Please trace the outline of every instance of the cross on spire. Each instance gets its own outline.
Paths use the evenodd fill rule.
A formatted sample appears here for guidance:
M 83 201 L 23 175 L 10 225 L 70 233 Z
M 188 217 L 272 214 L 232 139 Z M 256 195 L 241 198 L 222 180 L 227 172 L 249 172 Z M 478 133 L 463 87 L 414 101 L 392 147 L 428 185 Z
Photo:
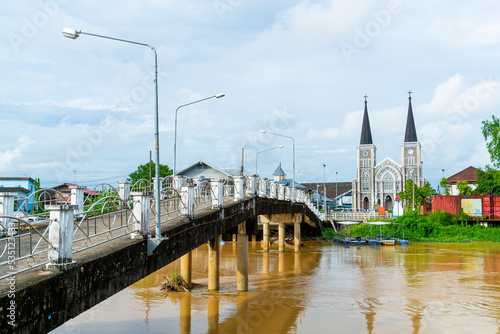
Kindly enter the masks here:
M 410 100 L 411 98 L 411 94 L 413 93 L 409 90 L 408 92 L 409 96 Z
M 365 102 L 367 101 L 367 97 L 369 97 L 365 94 L 364 96 Z

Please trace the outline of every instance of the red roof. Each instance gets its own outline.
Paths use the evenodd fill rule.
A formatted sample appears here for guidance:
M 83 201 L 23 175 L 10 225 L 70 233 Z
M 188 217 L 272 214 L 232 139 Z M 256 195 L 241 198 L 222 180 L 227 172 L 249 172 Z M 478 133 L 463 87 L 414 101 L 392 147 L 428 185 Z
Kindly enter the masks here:
M 477 182 L 477 168 L 470 166 L 469 167 L 447 178 L 448 183 L 455 183 L 461 181 L 473 182 Z

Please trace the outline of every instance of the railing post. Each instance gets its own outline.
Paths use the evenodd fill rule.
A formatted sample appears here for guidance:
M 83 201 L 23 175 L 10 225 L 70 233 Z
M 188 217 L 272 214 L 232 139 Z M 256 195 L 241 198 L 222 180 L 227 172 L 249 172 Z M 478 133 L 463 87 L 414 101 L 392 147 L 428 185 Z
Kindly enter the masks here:
M 194 219 L 194 190 L 195 186 L 193 185 L 187 184 L 183 184 L 181 187 L 181 204 L 180 202 L 181 207 L 180 210 L 181 214 L 186 216 L 190 219 Z
M 274 199 L 277 198 L 277 182 L 275 181 L 270 181 L 270 193 L 269 197 Z
M 244 177 L 242 176 L 235 176 L 233 177 L 234 183 L 234 194 L 235 200 L 239 201 L 243 201 L 244 197 L 244 192 L 243 194 L 244 186 L 243 188 Z
M 220 179 L 211 179 L 210 183 L 212 190 L 213 195 L 212 200 L 212 206 L 215 207 L 222 207 L 223 205 L 224 191 L 224 180 Z
M 254 174 L 247 176 L 248 182 L 247 194 L 251 195 L 255 197 L 257 194 L 257 182 L 258 176 Z
M 50 211 L 50 217 L 51 221 L 49 231 L 48 240 L 54 248 L 48 251 L 48 258 L 53 262 L 46 265 L 45 269 L 56 271 L 65 270 L 77 264 L 72 260 L 73 240 L 73 235 L 74 213 L 77 208 L 77 205 L 50 205 L 46 208 Z
M 263 197 L 268 197 L 267 190 L 267 185 L 268 181 L 267 178 L 260 178 L 258 181 L 258 196 Z
M 130 192 L 133 200 L 133 208 L 132 210 L 134 218 L 135 223 L 134 228 L 137 232 L 132 233 L 131 236 L 132 239 L 143 239 L 148 237 L 149 231 L 150 214 L 151 206 L 151 200 L 154 192 L 142 191 L 140 192 Z
M 84 210 L 84 188 L 83 186 L 79 186 L 73 185 L 75 186 L 69 186 L 69 187 L 71 191 L 71 205 L 76 206 L 75 213 L 74 211 L 75 216 L 81 217 Z
M 285 190 L 284 198 L 286 201 L 290 201 L 291 199 L 291 191 L 290 187 L 286 186 L 285 186 L 284 190 Z
M 182 185 L 185 181 L 185 177 L 181 175 L 175 175 L 173 178 L 173 185 L 172 185 L 175 190 L 179 193 L 181 192 L 181 187 Z
M 124 202 L 128 203 L 128 202 L 130 198 L 130 188 L 131 182 L 124 180 L 126 181 L 118 181 L 119 185 L 118 195 Z
M 285 198 L 285 185 L 281 183 L 279 184 L 278 185 L 278 200 L 284 200 Z
M 15 196 L 5 192 L 1 192 L 0 195 L 0 215 L 7 216 L 13 216 L 14 214 L 14 204 Z M 12 220 L 11 218 L 0 218 L 0 223 L 3 227 L 3 228 L 0 232 L 0 236 L 6 235 L 10 224 L 11 224 Z

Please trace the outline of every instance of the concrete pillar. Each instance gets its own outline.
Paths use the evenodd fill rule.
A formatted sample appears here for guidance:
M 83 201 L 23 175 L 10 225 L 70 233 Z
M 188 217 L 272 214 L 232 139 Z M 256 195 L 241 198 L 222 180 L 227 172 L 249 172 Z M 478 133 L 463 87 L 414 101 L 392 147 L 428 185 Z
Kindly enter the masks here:
M 270 190 L 269 197 L 272 198 L 277 198 L 277 182 L 275 181 L 270 181 Z
M 181 257 L 181 271 L 180 273 L 182 277 L 187 284 L 189 288 L 191 288 L 192 282 L 192 252 L 188 252 L 188 253 Z
M 78 186 L 74 185 L 76 186 L 69 186 L 69 187 L 71 191 L 71 195 L 70 199 L 71 205 L 76 206 L 76 208 L 74 214 L 79 217 L 83 215 L 82 214 L 84 210 L 84 189 L 86 189 L 82 186 Z
M 0 216 L 14 216 L 14 204 L 15 196 L 5 192 L 0 192 Z M 0 218 L 0 223 L 3 227 L 0 231 L 0 235 L 2 235 L 6 234 L 9 228 L 9 226 L 12 222 L 12 218 Z
M 235 242 L 233 243 L 237 242 L 237 235 L 236 234 L 232 234 L 232 242 Z
M 261 215 L 260 214 L 259 219 L 262 224 L 263 228 L 263 238 L 262 242 L 263 248 L 263 252 L 269 252 L 269 246 L 270 228 L 269 224 L 271 219 L 267 216 L 265 215 Z
M 212 190 L 212 207 L 219 207 L 219 208 L 223 206 L 224 192 L 224 181 L 221 179 L 211 179 L 210 183 Z
M 172 187 L 179 193 L 181 192 L 181 187 L 184 182 L 185 184 L 185 177 L 180 175 L 175 175 L 173 178 L 173 183 Z
M 193 185 L 187 184 L 183 184 L 181 187 L 181 198 L 180 209 L 181 215 L 185 215 L 186 216 L 190 219 L 194 219 L 194 190 L 195 186 Z
M 183 294 L 183 295 L 180 300 L 180 321 L 179 326 L 180 324 L 180 328 L 179 332 L 182 334 L 190 334 L 191 332 L 191 313 L 192 303 L 191 298 L 192 298 L 190 293 L 186 293 L 188 294 Z
M 208 297 L 208 329 L 207 333 L 218 333 L 219 331 L 219 301 L 218 297 L 214 296 L 210 296 L 212 297 Z
M 118 195 L 123 201 L 128 203 L 128 202 L 130 198 L 130 188 L 131 182 L 127 181 L 118 181 L 119 184 Z
M 252 243 L 256 243 L 256 238 L 257 236 L 256 235 L 252 235 Z
M 301 237 L 301 228 L 300 230 L 301 224 L 299 223 L 294 222 L 294 250 L 296 253 L 300 252 L 301 248 L 300 249 Z
M 284 200 L 285 198 L 285 185 L 280 183 L 281 184 L 278 184 L 277 192 L 277 196 L 278 200 Z
M 245 222 L 238 225 L 237 255 L 237 291 L 248 291 L 248 236 L 246 233 L 246 224 Z
M 267 197 L 269 196 L 268 191 L 268 182 L 267 178 L 260 178 L 258 182 L 258 196 L 261 197 Z
M 278 233 L 278 251 L 281 252 L 285 252 L 285 223 L 283 222 L 279 222 Z
M 133 201 L 133 208 L 132 210 L 135 222 L 134 228 L 137 232 L 132 233 L 131 236 L 132 239 L 142 238 L 146 238 L 149 233 L 150 213 L 151 205 L 152 192 L 132 192 L 131 194 Z
M 244 177 L 242 176 L 235 176 L 233 177 L 234 185 L 234 194 L 235 200 L 239 201 L 243 201 L 244 197 L 244 186 L 243 181 L 244 183 Z
M 209 241 L 208 262 L 209 260 L 208 267 L 208 291 L 215 291 L 219 290 L 220 284 L 219 276 L 220 256 L 220 236 L 219 236 Z
M 77 206 L 69 205 L 50 205 L 46 208 L 50 211 L 50 218 L 52 221 L 49 228 L 48 240 L 54 249 L 49 250 L 48 253 L 49 260 L 54 262 L 46 265 L 46 269 L 53 270 L 62 270 L 67 269 L 68 265 L 73 264 L 77 264 L 72 260 L 73 238 L 74 211 Z
M 248 184 L 247 185 L 247 193 L 248 195 L 257 196 L 257 184 L 258 176 L 254 174 L 250 174 L 252 175 L 247 175 Z

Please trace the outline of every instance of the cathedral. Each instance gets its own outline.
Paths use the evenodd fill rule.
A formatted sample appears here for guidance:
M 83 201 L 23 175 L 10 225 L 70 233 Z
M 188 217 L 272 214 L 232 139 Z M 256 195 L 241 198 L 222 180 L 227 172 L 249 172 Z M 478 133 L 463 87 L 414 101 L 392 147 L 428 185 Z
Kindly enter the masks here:
M 362 125 L 360 143 L 357 147 L 357 169 L 356 178 L 353 182 L 352 186 L 353 192 L 352 205 L 353 211 L 370 211 L 382 206 L 387 210 L 392 210 L 395 204 L 396 197 L 400 191 L 402 191 L 407 180 L 412 179 L 416 185 L 421 186 L 426 182 L 422 175 L 421 148 L 420 142 L 418 140 L 414 120 L 411 101 L 411 92 L 409 92 L 409 103 L 404 141 L 401 145 L 401 164 L 388 157 L 377 164 L 376 155 L 376 147 L 373 143 L 368 113 L 366 95 L 365 101 L 363 121 Z

